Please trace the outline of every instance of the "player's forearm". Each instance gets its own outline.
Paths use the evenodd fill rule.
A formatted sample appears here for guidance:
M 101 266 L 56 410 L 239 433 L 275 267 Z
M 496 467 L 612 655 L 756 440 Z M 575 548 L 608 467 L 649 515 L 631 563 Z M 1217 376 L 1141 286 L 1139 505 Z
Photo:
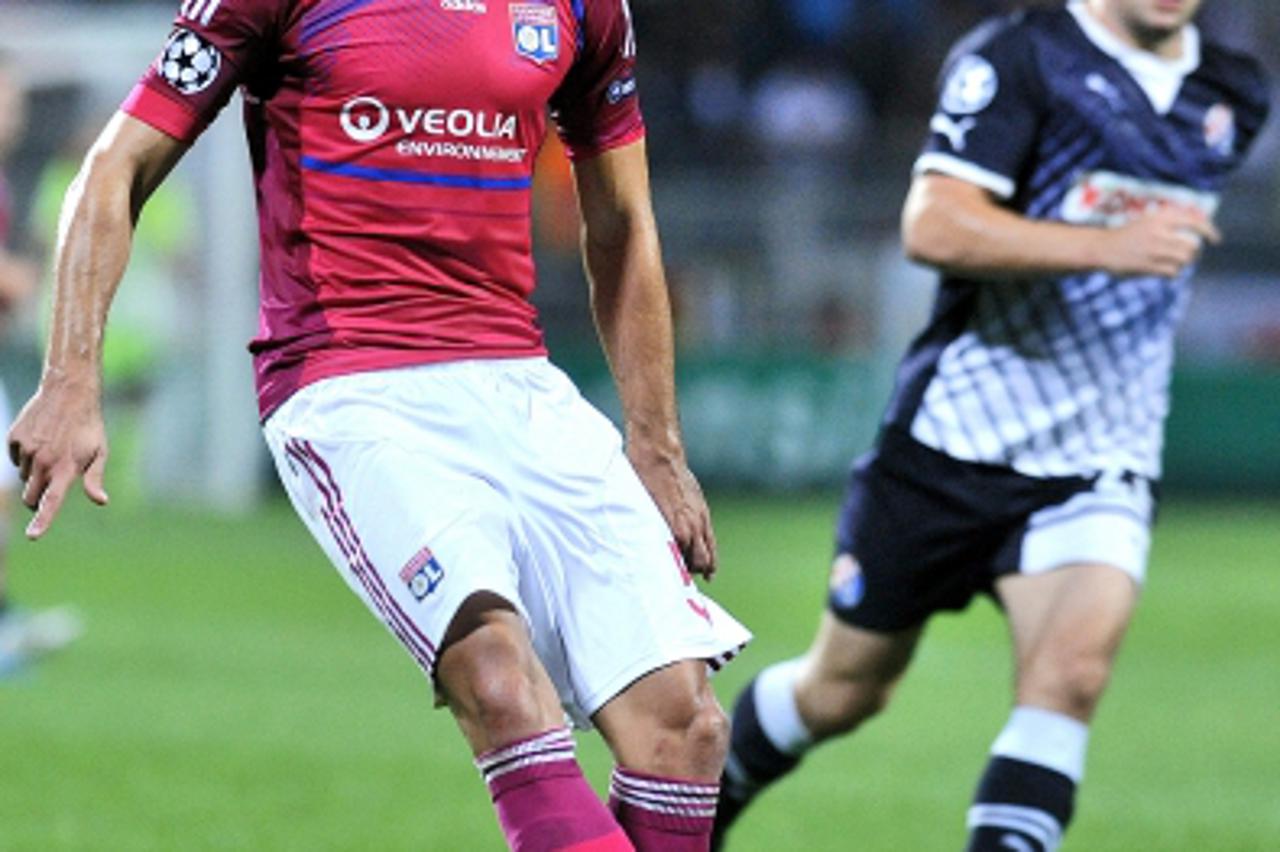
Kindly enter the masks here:
M 616 382 L 623 408 L 628 444 L 636 449 L 677 460 L 683 459 L 674 391 L 673 366 L 673 338 L 670 303 L 661 264 L 658 241 L 651 215 L 639 215 L 640 221 L 626 222 L 607 235 L 587 233 L 584 252 L 592 290 L 592 304 L 597 327 Z
M 126 162 L 108 152 L 92 151 L 65 197 L 54 261 L 54 287 L 52 319 L 42 381 L 99 387 L 100 382 L 102 343 L 110 304 L 124 271 L 130 251 L 136 206 L 135 177 Z
M 1105 241 L 1110 237 L 1106 229 L 1029 219 L 1006 209 L 978 193 L 977 188 L 949 186 L 947 178 L 928 178 L 915 181 L 903 212 L 903 234 L 905 250 L 911 259 L 951 273 L 998 279 L 1071 273 L 1101 268 L 1105 265 Z

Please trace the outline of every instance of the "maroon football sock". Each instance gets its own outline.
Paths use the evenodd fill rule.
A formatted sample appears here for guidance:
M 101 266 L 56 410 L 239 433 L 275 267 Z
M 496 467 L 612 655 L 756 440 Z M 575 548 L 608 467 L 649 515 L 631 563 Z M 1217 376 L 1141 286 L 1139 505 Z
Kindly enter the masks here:
M 492 797 L 503 832 L 511 849 L 520 852 L 632 852 L 633 848 L 618 824 L 585 780 L 574 754 L 574 741 L 568 729 L 558 728 L 487 752 L 476 759 Z
M 611 782 L 609 807 L 638 852 L 703 852 L 708 849 L 719 789 L 719 783 L 647 775 L 619 767 L 614 770 Z

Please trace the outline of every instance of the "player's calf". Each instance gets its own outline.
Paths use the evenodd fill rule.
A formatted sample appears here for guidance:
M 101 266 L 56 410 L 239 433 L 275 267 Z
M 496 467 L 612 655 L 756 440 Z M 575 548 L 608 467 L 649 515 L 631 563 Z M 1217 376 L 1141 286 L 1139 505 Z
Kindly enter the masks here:
M 920 633 L 918 627 L 894 633 L 879 633 L 853 627 L 828 612 L 808 656 L 766 667 L 738 697 L 733 712 L 731 740 L 713 838 L 714 848 L 719 848 L 727 831 L 750 802 L 767 787 L 791 772 L 810 748 L 824 740 L 850 732 L 886 706 L 911 657 Z

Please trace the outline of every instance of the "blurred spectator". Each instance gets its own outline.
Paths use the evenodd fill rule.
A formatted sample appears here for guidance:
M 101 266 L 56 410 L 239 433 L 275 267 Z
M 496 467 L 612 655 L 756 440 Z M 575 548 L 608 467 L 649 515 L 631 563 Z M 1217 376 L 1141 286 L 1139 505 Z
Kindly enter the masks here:
M 13 522 L 12 513 L 20 483 L 15 469 L 6 459 L 0 467 L 0 678 L 12 675 L 33 659 L 65 646 L 81 633 L 80 619 L 70 608 L 60 607 L 36 611 L 25 611 L 15 605 L 9 596 L 8 535 Z M 26 98 L 15 72 L 5 57 L 0 56 L 0 323 L 4 323 L 35 288 L 38 275 L 35 262 L 8 249 L 14 208 L 2 167 L 24 131 L 26 115 Z M 0 425 L 7 431 L 12 418 L 4 388 L 0 383 Z

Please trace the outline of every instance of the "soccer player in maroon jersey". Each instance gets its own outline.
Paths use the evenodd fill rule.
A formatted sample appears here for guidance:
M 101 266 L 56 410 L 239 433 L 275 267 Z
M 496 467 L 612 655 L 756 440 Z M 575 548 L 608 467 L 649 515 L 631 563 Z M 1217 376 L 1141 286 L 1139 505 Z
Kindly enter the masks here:
M 93 147 L 67 199 L 57 254 L 55 310 L 42 382 L 9 436 L 36 538 L 46 533 L 75 479 L 101 505 L 107 445 L 100 409 L 100 349 L 109 304 L 128 258 L 131 226 L 147 198 L 238 86 L 243 92 L 260 216 L 262 309 L 253 351 L 264 434 L 297 511 L 352 589 L 432 678 L 471 746 L 513 849 L 706 849 L 726 743 L 727 723 L 707 683 L 707 672 L 741 647 L 749 634 L 694 587 L 689 572 L 710 577 L 716 564 L 708 507 L 685 461 L 674 402 L 669 306 L 649 196 L 643 125 L 636 98 L 633 34 L 626 0 L 184 0 L 166 46 Z M 534 157 L 546 132 L 548 110 L 575 164 L 593 309 L 623 402 L 627 443 L 547 360 L 534 309 L 528 197 Z M 592 794 L 577 765 L 566 717 L 598 726 L 617 759 L 608 809 Z

